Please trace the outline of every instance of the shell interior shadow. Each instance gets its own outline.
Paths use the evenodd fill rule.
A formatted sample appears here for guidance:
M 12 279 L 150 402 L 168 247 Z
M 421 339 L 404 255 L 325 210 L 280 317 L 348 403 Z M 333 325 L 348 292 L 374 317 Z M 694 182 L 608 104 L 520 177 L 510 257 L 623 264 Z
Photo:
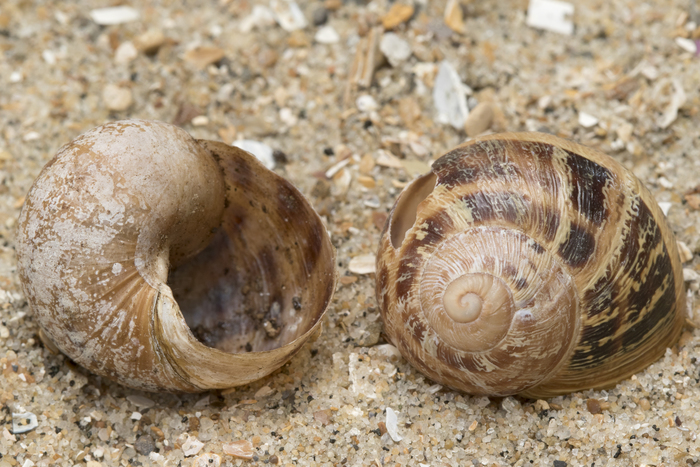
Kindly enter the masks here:
M 169 275 L 168 284 L 193 335 L 203 344 L 228 353 L 260 352 L 276 349 L 291 343 L 311 329 L 321 317 L 334 289 L 333 252 L 321 221 L 302 195 L 286 180 L 265 168 L 250 155 L 234 148 L 211 142 L 202 142 L 215 155 L 226 175 L 228 193 L 221 226 L 216 230 L 210 243 L 198 254 L 173 267 Z
M 412 227 L 416 220 L 418 205 L 432 193 L 436 186 L 437 176 L 432 172 L 416 179 L 403 191 L 392 214 L 391 223 L 391 241 L 392 245 L 395 249 L 400 247 L 404 240 L 406 232 Z

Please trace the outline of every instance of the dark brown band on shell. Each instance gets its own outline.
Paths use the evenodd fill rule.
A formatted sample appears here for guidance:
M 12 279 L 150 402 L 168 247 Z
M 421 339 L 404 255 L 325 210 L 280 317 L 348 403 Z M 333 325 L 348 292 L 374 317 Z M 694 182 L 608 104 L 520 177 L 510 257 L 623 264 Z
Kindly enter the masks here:
M 565 359 L 550 378 L 532 387 L 505 388 L 500 394 L 519 392 L 532 396 L 547 396 L 592 387 L 607 387 L 641 369 L 659 357 L 678 336 L 684 319 L 682 275 L 673 237 L 662 213 L 645 187 L 618 163 L 597 151 L 549 135 L 531 134 L 508 134 L 476 139 L 450 152 L 433 163 L 432 171 L 438 178 L 433 192 L 420 204 L 416 220 L 402 244 L 393 246 L 383 236 L 377 266 L 377 294 L 389 337 L 406 356 L 434 380 L 469 392 L 495 394 L 486 390 L 482 383 L 500 370 L 493 362 L 508 366 L 513 362 L 499 351 L 490 357 L 443 347 L 427 338 L 432 331 L 415 301 L 416 287 L 423 279 L 429 259 L 447 240 L 462 232 L 485 227 L 525 233 L 524 240 L 535 257 L 549 251 L 575 285 L 580 332 Z M 512 285 L 514 293 L 521 293 L 531 282 L 513 271 L 518 268 L 503 268 L 501 278 Z M 484 251 L 481 259 L 487 268 L 498 262 L 501 251 Z M 467 383 L 467 377 L 455 376 L 461 372 L 477 372 L 476 383 Z M 393 210 L 388 223 L 404 214 Z

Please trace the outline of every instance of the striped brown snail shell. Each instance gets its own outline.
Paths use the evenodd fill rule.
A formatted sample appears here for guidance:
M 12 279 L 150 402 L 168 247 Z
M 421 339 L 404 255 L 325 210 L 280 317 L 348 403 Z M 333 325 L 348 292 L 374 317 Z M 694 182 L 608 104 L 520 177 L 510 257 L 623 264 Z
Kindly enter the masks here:
M 86 133 L 59 150 L 33 184 L 20 215 L 17 238 L 18 270 L 25 295 L 46 341 L 89 370 L 134 388 L 152 391 L 198 391 L 242 385 L 273 372 L 294 355 L 319 326 L 335 287 L 335 253 L 321 220 L 298 190 L 244 151 L 219 142 L 196 140 L 175 126 L 156 121 L 132 120 L 107 123 Z
M 430 173 L 413 181 L 399 196 L 385 228 L 378 253 L 376 291 L 388 338 L 414 366 L 436 382 L 473 394 L 545 397 L 591 388 L 606 388 L 654 363 L 679 337 L 685 317 L 684 282 L 675 240 L 660 208 L 643 184 L 619 163 L 598 151 L 545 133 L 494 134 L 467 142 L 435 161 Z

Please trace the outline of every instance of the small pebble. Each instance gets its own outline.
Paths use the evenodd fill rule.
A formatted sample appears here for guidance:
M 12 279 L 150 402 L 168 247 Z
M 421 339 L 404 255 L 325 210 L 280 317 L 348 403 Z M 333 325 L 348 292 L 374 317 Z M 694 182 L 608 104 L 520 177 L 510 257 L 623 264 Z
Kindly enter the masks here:
M 388 358 L 401 358 L 402 356 L 398 348 L 391 344 L 384 344 L 373 347 L 373 350 L 377 352 L 377 354 Z
M 262 387 L 255 393 L 254 398 L 259 400 L 268 396 L 275 392 L 275 390 L 270 388 L 270 387 L 266 385 Z
M 134 45 L 131 41 L 125 41 L 119 45 L 115 52 L 115 62 L 118 64 L 127 64 L 133 60 L 138 56 L 138 51 Z
M 160 48 L 165 42 L 165 34 L 160 30 L 150 30 L 140 35 L 135 39 L 134 44 L 138 50 L 147 55 L 153 55 L 157 53 Z
M 312 21 L 313 25 L 318 26 L 322 25 L 326 23 L 328 19 L 329 13 L 327 9 L 323 7 L 315 9 L 312 14 Z
M 314 40 L 319 43 L 326 44 L 332 44 L 340 42 L 340 37 L 336 30 L 330 25 L 327 25 L 322 27 L 318 30 L 314 36 Z
M 269 68 L 275 65 L 278 59 L 278 55 L 273 49 L 269 48 L 263 48 L 257 55 L 258 63 L 264 68 Z
M 295 126 L 298 122 L 298 118 L 291 109 L 287 107 L 280 108 L 279 114 L 280 120 L 286 125 L 290 127 Z M 273 152 L 273 158 L 274 158 L 275 154 Z
M 448 0 L 445 8 L 444 17 L 445 24 L 453 31 L 461 34 L 465 34 L 465 26 L 462 8 L 459 0 Z
M 253 446 L 251 442 L 247 440 L 240 440 L 235 442 L 227 443 L 222 445 L 223 452 L 234 457 L 244 459 L 253 459 L 254 450 Z
M 205 453 L 195 458 L 192 464 L 192 467 L 220 467 L 222 458 L 218 454 L 210 453 Z
M 407 5 L 399 3 L 394 3 L 384 17 L 382 17 L 382 23 L 385 29 L 391 30 L 397 27 L 401 24 L 408 21 L 413 16 L 414 8 L 412 5 Z
M 42 57 L 45 62 L 50 65 L 54 65 L 56 63 L 57 59 L 56 60 L 56 55 L 53 51 L 49 50 L 46 50 L 42 51 Z
M 700 279 L 700 274 L 699 274 L 694 270 L 690 268 L 683 268 L 683 274 L 684 282 L 698 282 Z
M 693 256 L 693 253 L 686 243 L 681 241 L 677 241 L 677 245 L 680 257 L 682 264 L 692 260 Z
M 592 414 L 598 414 L 602 412 L 600 402 L 596 399 L 587 399 L 586 404 L 587 406 L 587 410 Z
M 126 395 L 126 399 L 137 407 L 142 408 L 150 408 L 155 406 L 155 402 L 151 399 L 147 397 L 137 394 L 131 394 L 127 396 Z
M 380 148 L 377 152 L 378 156 L 375 161 L 377 165 L 384 167 L 395 168 L 404 168 L 401 159 L 400 159 L 389 152 Z
M 205 126 L 209 124 L 209 118 L 204 115 L 200 115 L 195 117 L 191 120 L 192 125 L 196 127 Z
M 133 445 L 135 450 L 139 453 L 143 455 L 147 455 L 151 453 L 155 448 L 155 444 L 153 438 L 149 435 L 140 435 L 136 440 Z
M 210 65 L 218 62 L 224 58 L 225 54 L 223 49 L 216 47 L 210 47 L 200 46 L 186 52 L 184 56 L 185 61 L 189 62 L 199 69 L 203 69 Z
M 109 84 L 104 88 L 102 96 L 105 106 L 112 111 L 123 111 L 129 108 L 133 102 L 132 91 L 128 88 L 124 88 L 113 84 Z
M 30 141 L 34 141 L 40 139 L 41 135 L 38 132 L 34 131 L 30 131 L 24 135 L 22 139 L 26 142 Z
M 332 411 L 328 409 L 324 410 L 315 411 L 313 415 L 315 420 L 316 421 L 322 424 L 321 425 L 325 426 L 329 424 L 331 420 L 331 417 Z
M 392 32 L 387 32 L 382 37 L 380 44 L 380 49 L 392 67 L 396 67 L 405 61 L 410 57 L 412 52 L 409 43 L 401 38 L 400 36 Z
M 492 104 L 488 102 L 481 102 L 469 112 L 469 114 L 466 119 L 464 127 L 468 137 L 472 137 L 476 136 L 484 132 L 490 128 L 493 121 L 494 113 Z
M 110 7 L 91 10 L 89 14 L 92 20 L 99 25 L 116 25 L 138 20 L 140 16 L 137 10 L 128 6 L 118 6 L 116 7 Z

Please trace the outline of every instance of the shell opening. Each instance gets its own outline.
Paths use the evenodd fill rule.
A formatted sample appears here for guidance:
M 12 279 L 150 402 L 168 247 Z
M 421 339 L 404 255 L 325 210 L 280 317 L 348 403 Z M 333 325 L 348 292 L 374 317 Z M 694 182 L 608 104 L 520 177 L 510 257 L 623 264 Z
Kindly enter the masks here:
M 415 224 L 419 204 L 427 198 L 436 187 L 437 177 L 433 172 L 420 177 L 415 180 L 407 187 L 403 191 L 392 214 L 390 227 L 391 231 L 391 241 L 392 245 L 395 249 L 400 247 L 404 240 L 406 232 Z
M 229 353 L 261 352 L 282 348 L 311 330 L 322 315 L 334 288 L 333 252 L 320 219 L 298 191 L 288 182 L 260 165 L 250 156 L 227 146 L 205 141 L 207 149 L 215 153 L 226 174 L 228 192 L 222 225 L 216 229 L 212 240 L 202 251 L 171 269 L 168 284 L 184 318 L 192 333 L 202 344 Z

